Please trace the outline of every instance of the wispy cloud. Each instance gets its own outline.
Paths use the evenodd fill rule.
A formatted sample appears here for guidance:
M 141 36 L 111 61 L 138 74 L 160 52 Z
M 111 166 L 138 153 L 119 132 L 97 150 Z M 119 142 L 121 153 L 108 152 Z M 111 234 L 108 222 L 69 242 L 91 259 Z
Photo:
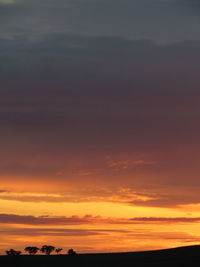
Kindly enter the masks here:
M 8 214 L 0 214 L 0 223 L 4 224 L 37 225 L 75 225 L 84 225 L 107 224 L 117 225 L 134 224 L 177 224 L 200 223 L 200 217 L 145 217 L 125 218 L 104 218 L 100 216 L 84 215 L 86 216 L 80 217 L 81 216 L 61 217 L 39 216 L 40 217 L 22 215 Z
M 15 2 L 15 0 L 0 0 L 0 5 L 5 5 L 14 4 Z
M 80 189 L 82 188 L 72 189 L 65 192 L 67 193 L 58 194 L 54 193 L 36 193 L 26 192 L 28 193 L 20 192 L 0 191 L 0 199 L 27 202 L 67 202 L 76 202 L 74 203 L 83 202 L 108 202 L 121 203 L 125 203 L 129 204 L 135 201 L 139 203 L 147 202 L 156 198 L 156 196 L 152 194 L 137 192 L 131 188 L 127 188 L 123 187 L 119 188 L 93 187 L 88 187 Z
M 156 161 L 147 160 L 141 159 L 137 159 L 133 160 L 129 159 L 123 160 L 115 160 L 110 157 L 107 157 L 107 163 L 108 167 L 115 169 L 124 169 L 124 170 L 133 168 L 139 166 L 147 166 L 156 165 L 159 163 Z
M 24 228 L 26 229 L 18 228 L 13 228 L 15 229 L 4 230 L 4 234 L 11 236 L 13 235 L 20 236 L 20 235 L 32 237 L 30 236 L 60 236 L 64 237 L 71 236 L 75 237 L 88 236 L 109 235 L 107 234 L 111 233 L 127 233 L 131 231 L 123 230 L 114 230 L 110 229 L 108 230 L 96 229 L 92 230 L 80 229 L 69 229 L 49 228 L 48 229 L 42 228 L 41 229 L 35 228 Z

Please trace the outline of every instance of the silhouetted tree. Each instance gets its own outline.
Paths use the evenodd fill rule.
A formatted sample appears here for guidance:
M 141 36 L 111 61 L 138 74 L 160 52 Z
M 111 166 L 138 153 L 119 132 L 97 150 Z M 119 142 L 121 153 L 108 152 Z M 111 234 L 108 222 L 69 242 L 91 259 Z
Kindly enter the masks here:
M 42 248 L 40 250 L 41 252 L 47 254 L 45 255 L 50 255 L 55 249 L 55 247 L 50 245 L 46 245 L 42 246 Z
M 13 249 L 9 249 L 11 250 L 7 250 L 6 253 L 7 255 L 12 256 L 16 256 L 21 254 L 21 251 L 17 251 Z
M 76 255 L 77 254 L 73 249 L 69 249 L 68 251 L 68 255 Z
M 31 255 L 35 255 L 40 249 L 36 247 L 34 247 L 28 246 L 30 247 L 25 247 L 27 248 L 23 249 Z
M 55 251 L 57 254 L 60 254 L 63 249 L 61 248 L 56 248 Z

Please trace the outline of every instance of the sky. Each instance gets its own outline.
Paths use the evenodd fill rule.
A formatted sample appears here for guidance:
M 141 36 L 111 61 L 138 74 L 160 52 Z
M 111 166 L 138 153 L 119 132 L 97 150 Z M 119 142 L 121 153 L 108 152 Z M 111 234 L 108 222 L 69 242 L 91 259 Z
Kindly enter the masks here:
M 199 244 L 200 240 L 200 162 L 199 125 L 200 113 L 200 80 L 199 76 L 200 62 L 200 6 L 197 0 L 30 0 L 0 0 L 0 226 L 0 254 L 9 248 L 22 249 L 30 245 L 40 246 L 47 244 L 63 247 L 65 251 L 72 246 L 79 253 L 147 250 Z

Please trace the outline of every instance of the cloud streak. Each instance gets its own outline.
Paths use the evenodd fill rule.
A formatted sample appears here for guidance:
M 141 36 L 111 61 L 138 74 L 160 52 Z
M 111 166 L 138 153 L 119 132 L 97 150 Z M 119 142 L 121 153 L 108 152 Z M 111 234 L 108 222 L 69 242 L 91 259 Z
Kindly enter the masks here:
M 7 18 L 4 18 L 5 22 L 1 30 L 2 34 L 6 33 L 10 36 L 23 34 L 28 32 L 35 38 L 42 36 L 47 32 L 69 32 L 93 35 L 121 36 L 134 39 L 152 39 L 158 41 L 170 42 L 177 40 L 195 39 L 199 36 L 198 17 L 196 16 L 195 9 L 198 5 L 197 1 L 171 1 L 154 0 L 150 2 L 147 0 L 127 0 L 123 1 L 123 6 L 121 0 L 82 1 L 78 1 L 66 0 L 68 1 L 59 0 L 55 3 L 53 0 L 38 1 L 29 0 L 27 1 L 17 1 L 17 5 L 14 10 L 10 9 L 6 9 Z M 4 3 L 12 0 L 2 0 Z M 11 13 L 12 19 L 9 18 Z M 17 28 L 17 32 L 14 30 Z
M 83 225 L 90 224 L 88 225 L 99 224 L 114 224 L 118 225 L 133 224 L 186 224 L 200 223 L 200 217 L 144 217 L 126 218 L 128 219 L 122 218 L 104 218 L 97 216 L 87 215 L 83 217 L 77 216 L 63 217 L 38 216 L 40 217 L 31 216 L 8 214 L 0 214 L 0 223 L 4 224 L 37 225 L 42 225 L 46 226 L 51 225 Z
M 8 5 L 16 3 L 15 2 L 15 0 L 0 0 L 0 5 Z

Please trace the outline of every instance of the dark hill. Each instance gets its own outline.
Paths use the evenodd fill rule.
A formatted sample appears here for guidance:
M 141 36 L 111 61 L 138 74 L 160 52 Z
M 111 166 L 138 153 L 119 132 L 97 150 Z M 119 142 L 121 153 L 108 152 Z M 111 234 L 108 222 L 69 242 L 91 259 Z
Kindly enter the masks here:
M 79 267 L 130 267 L 128 266 L 136 267 L 153 267 L 158 266 L 162 267 L 169 266 L 174 266 L 178 267 L 187 266 L 200 266 L 200 246 L 189 246 L 187 247 L 183 247 L 171 249 L 162 250 L 154 251 L 138 252 L 118 253 L 94 254 L 81 254 L 73 256 L 65 255 L 58 255 L 45 256 L 41 255 L 31 256 L 27 255 L 17 256 L 0 256 L 0 266 L 5 267 L 15 266 L 20 267 L 63 267 L 67 266 L 71 267 L 75 266 Z

